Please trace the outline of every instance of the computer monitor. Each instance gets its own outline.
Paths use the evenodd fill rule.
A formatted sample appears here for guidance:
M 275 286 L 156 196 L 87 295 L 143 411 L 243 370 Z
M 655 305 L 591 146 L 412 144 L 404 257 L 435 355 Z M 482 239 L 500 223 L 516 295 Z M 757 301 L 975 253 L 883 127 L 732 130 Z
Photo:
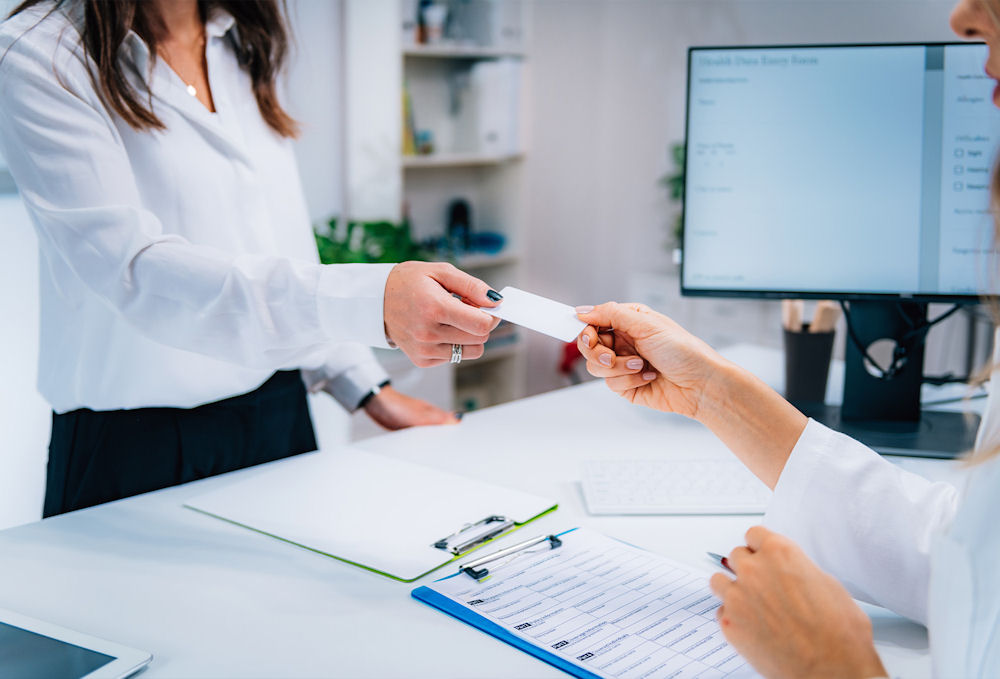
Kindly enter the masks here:
M 844 430 L 864 429 L 868 441 L 885 452 L 913 452 L 915 446 L 930 445 L 929 453 L 945 455 L 971 444 L 972 428 L 952 421 L 959 430 L 920 411 L 920 387 L 923 377 L 923 332 L 912 332 L 927 322 L 927 302 L 975 303 L 997 291 L 998 272 L 990 207 L 991 174 L 1000 137 L 1000 113 L 993 105 L 993 81 L 984 72 L 986 46 L 973 43 L 720 47 L 689 49 L 681 288 L 684 295 L 773 298 L 830 298 L 848 301 L 854 342 L 848 342 L 844 405 L 834 411 L 810 404 L 815 414 Z M 867 344 L 883 337 L 900 340 L 904 362 L 890 379 L 873 377 L 863 363 Z

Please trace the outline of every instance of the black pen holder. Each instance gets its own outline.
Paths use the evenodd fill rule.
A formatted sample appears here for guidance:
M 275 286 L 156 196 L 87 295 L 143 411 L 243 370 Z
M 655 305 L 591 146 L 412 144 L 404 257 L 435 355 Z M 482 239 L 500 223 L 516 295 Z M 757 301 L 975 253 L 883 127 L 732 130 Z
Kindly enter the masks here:
M 785 398 L 792 403 L 823 404 L 825 397 L 832 354 L 835 332 L 809 333 L 809 324 L 804 324 L 801 332 L 794 332 L 787 329 L 783 330 L 785 365 Z

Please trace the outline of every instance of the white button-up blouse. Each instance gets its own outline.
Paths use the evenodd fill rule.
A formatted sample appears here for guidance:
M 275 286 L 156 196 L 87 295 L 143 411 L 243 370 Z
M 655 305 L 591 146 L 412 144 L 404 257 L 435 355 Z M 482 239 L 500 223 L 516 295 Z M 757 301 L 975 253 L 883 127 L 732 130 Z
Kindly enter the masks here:
M 218 12 L 206 26 L 208 74 L 217 112 L 212 113 L 187 92 L 182 80 L 132 32 L 119 53 L 130 80 L 167 128 L 161 131 L 136 131 L 104 105 L 93 86 L 79 36 L 80 3 L 67 3 L 65 9 L 46 4 L 18 15 L 0 25 L 0 146 L 38 233 L 41 307 L 39 388 L 57 413 L 84 407 L 99 410 L 159 406 L 190 407 L 254 390 L 277 368 L 306 368 L 307 381 L 324 385 L 347 406 L 386 376 L 366 346 L 386 346 L 383 321 L 384 286 L 391 265 L 319 265 L 291 142 L 277 135 L 261 118 L 247 74 L 237 61 L 235 46 L 238 38 L 232 17 Z

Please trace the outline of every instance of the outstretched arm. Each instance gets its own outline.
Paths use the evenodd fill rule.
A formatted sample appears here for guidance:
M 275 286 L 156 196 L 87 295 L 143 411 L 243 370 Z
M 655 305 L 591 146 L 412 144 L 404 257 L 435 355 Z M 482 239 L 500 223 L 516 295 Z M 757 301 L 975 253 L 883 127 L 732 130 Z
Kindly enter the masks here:
M 725 443 L 756 476 L 773 489 L 790 454 L 806 425 L 807 418 L 772 389 L 747 371 L 726 360 L 708 345 L 665 316 L 642 305 L 609 303 L 594 307 L 580 307 L 579 318 L 589 324 L 577 342 L 592 375 L 605 378 L 609 387 L 632 402 L 656 409 L 685 415 L 701 422 Z

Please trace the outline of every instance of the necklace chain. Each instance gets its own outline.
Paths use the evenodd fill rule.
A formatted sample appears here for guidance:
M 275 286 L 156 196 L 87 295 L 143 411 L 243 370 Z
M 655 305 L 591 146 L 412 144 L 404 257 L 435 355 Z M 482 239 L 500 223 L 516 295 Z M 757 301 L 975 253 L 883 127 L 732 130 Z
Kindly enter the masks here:
M 172 62 L 168 53 L 162 46 L 157 48 L 157 51 L 160 56 L 182 81 L 188 94 L 193 97 L 197 96 L 198 92 L 197 88 L 178 70 Z M 198 40 L 199 51 L 203 56 L 206 40 L 206 35 L 203 28 Z

